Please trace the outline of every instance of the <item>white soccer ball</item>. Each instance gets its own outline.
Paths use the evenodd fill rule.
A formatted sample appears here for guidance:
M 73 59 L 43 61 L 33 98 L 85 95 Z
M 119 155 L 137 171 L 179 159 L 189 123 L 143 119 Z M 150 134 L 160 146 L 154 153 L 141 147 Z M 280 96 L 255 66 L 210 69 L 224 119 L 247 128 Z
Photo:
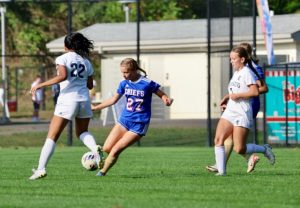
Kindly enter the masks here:
M 81 160 L 81 163 L 84 168 L 88 170 L 96 170 L 98 168 L 98 164 L 100 160 L 99 154 L 97 153 L 95 153 L 90 151 L 85 153 L 84 153 Z

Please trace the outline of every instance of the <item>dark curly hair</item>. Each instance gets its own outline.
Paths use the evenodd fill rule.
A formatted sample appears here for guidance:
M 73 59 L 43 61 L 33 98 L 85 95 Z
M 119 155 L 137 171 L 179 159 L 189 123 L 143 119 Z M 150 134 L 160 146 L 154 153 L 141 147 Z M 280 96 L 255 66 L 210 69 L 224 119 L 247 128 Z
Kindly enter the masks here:
M 86 38 L 83 34 L 76 32 L 77 33 L 72 33 L 66 36 L 64 40 L 65 47 L 71 50 L 73 50 L 78 54 L 85 58 L 88 58 L 90 54 L 90 51 L 94 49 L 93 41 L 90 40 Z

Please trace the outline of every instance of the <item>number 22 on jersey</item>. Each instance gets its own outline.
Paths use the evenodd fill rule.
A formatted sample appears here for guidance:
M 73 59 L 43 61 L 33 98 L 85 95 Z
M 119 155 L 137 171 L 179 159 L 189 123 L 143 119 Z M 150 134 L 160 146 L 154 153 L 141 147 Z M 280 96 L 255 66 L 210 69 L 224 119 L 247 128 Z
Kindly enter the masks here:
M 84 78 L 84 75 L 83 74 L 85 70 L 85 65 L 83 64 L 72 63 L 71 66 L 71 77 L 75 77 Z

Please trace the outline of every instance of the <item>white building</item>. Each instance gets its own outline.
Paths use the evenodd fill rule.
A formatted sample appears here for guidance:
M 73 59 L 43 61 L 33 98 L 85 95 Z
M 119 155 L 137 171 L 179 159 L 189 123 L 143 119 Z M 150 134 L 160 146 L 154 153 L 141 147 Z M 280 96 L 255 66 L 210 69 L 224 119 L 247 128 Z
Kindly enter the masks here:
M 162 85 L 164 89 L 175 101 L 168 110 L 156 98 L 153 103 L 153 117 L 169 119 L 201 119 L 207 117 L 207 75 L 207 19 L 198 19 L 196 20 L 185 20 L 150 22 L 141 22 L 140 31 L 141 67 L 147 71 L 149 77 Z M 118 84 L 122 78 L 119 69 L 120 61 L 126 57 L 136 58 L 136 23 L 108 23 L 104 24 L 94 24 L 79 31 L 94 41 L 95 49 L 101 56 L 101 71 L 102 75 L 101 86 L 101 92 L 103 99 L 111 92 L 115 92 Z M 226 86 L 229 80 L 229 20 L 224 18 L 212 19 L 211 25 L 212 29 L 212 51 L 219 51 L 212 53 L 211 61 L 211 108 L 213 117 L 219 117 L 220 113 L 218 103 L 226 91 Z M 274 51 L 278 62 L 293 62 L 300 61 L 300 14 L 278 15 L 272 17 Z M 234 18 L 234 45 L 243 42 L 252 43 L 253 38 L 252 29 L 252 17 Z M 262 61 L 266 59 L 266 53 L 260 22 L 257 17 L 257 55 Z M 47 48 L 52 52 L 62 52 L 64 36 L 48 43 Z

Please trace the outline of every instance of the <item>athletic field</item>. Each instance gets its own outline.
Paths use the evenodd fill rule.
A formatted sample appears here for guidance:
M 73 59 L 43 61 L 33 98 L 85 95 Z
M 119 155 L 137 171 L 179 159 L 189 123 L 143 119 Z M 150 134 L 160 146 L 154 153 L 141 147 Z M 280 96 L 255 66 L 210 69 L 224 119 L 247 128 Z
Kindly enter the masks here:
M 300 206 L 300 195 L 299 191 L 300 185 L 300 148 L 274 148 L 277 160 L 275 166 L 269 165 L 267 159 L 262 156 L 254 172 L 250 174 L 246 174 L 246 163 L 239 155 L 233 154 L 228 167 L 228 175 L 224 177 L 218 177 L 204 169 L 206 164 L 211 164 L 214 160 L 213 148 L 201 147 L 131 147 L 122 154 L 118 162 L 105 177 L 95 177 L 96 171 L 87 171 L 81 167 L 80 161 L 82 154 L 88 150 L 84 146 L 66 147 L 59 144 L 48 166 L 46 178 L 30 182 L 28 178 L 31 174 L 31 168 L 36 167 L 41 147 L 0 148 L 0 155 L 1 161 L 0 166 L 0 207 L 28 207 L 32 208 L 89 207 L 133 208 L 150 207 L 162 208 L 189 207 L 239 207 L 243 208 L 252 207 L 274 208 L 281 207 L 287 208 Z

